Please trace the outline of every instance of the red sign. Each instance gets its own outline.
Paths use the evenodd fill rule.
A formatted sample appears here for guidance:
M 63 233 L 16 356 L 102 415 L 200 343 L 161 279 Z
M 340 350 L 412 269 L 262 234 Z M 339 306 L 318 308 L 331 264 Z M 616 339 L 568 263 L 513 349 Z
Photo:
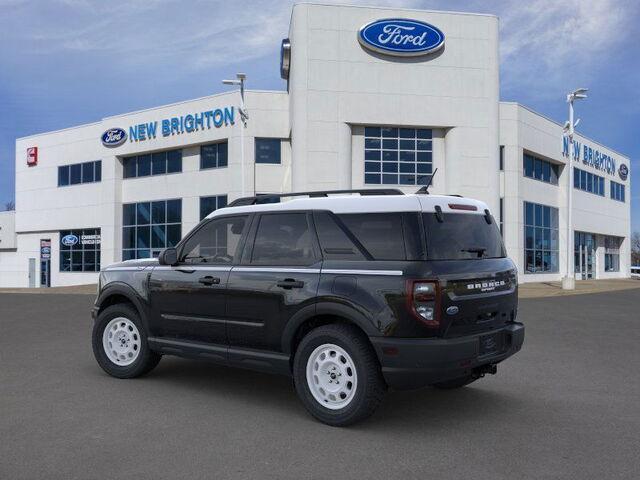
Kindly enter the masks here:
M 31 147 L 27 148 L 27 165 L 29 166 L 33 166 L 37 165 L 38 159 L 38 147 Z

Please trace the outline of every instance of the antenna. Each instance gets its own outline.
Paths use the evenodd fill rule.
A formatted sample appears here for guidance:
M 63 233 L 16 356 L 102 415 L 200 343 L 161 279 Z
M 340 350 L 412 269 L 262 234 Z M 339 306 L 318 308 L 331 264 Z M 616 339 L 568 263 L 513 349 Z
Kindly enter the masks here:
M 428 189 L 431 185 L 434 177 L 436 174 L 438 170 L 438 168 L 437 167 L 431 175 L 427 184 L 420 188 L 416 193 L 417 194 L 429 194 Z

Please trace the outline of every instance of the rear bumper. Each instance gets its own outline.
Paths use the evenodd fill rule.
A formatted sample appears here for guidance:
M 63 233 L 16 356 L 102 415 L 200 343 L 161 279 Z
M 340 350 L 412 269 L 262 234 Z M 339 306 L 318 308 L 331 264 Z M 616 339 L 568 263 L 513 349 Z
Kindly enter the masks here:
M 512 323 L 505 327 L 480 334 L 450 339 L 435 338 L 431 339 L 416 339 L 381 337 L 369 337 L 372 343 L 382 367 L 383 376 L 389 386 L 399 390 L 417 388 L 443 381 L 470 375 L 474 369 L 485 365 L 496 364 L 511 356 L 521 349 L 524 339 L 524 325 L 520 323 Z M 492 354 L 480 355 L 480 337 L 500 332 L 503 341 L 502 348 Z

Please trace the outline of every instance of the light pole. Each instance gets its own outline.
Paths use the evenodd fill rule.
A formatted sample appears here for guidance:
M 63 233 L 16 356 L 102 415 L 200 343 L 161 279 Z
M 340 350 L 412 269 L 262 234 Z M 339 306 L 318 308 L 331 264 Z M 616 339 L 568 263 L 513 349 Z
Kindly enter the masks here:
M 237 73 L 236 75 L 237 79 L 233 80 L 223 80 L 222 83 L 226 85 L 240 85 L 240 103 L 239 112 L 243 125 L 241 129 L 240 138 L 241 146 L 240 144 L 241 160 L 241 196 L 245 196 L 245 170 L 244 147 L 244 130 L 247 126 L 247 122 L 249 117 L 248 112 L 245 108 L 244 86 L 246 78 L 246 74 L 242 73 Z
M 562 280 L 562 288 L 566 290 L 575 290 L 574 256 L 574 238 L 572 222 L 572 210 L 573 178 L 573 162 L 576 155 L 575 146 L 573 138 L 575 130 L 575 126 L 579 123 L 579 120 L 574 122 L 574 114 L 573 101 L 587 98 L 587 88 L 579 88 L 566 95 L 569 106 L 569 120 L 566 125 L 565 131 L 568 138 L 570 147 L 569 152 L 569 158 L 567 162 L 568 173 L 567 194 L 567 227 L 566 250 L 567 265 L 566 270 L 566 275 Z

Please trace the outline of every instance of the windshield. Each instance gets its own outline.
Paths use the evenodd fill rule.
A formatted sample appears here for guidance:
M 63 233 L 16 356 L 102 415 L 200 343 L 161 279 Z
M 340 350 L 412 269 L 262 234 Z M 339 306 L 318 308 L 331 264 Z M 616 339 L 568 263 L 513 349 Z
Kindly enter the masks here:
M 427 244 L 428 260 L 450 260 L 488 258 L 500 258 L 506 256 L 499 230 L 492 216 L 491 223 L 487 223 L 485 215 L 456 213 L 443 213 L 440 222 L 434 213 L 423 213 Z

